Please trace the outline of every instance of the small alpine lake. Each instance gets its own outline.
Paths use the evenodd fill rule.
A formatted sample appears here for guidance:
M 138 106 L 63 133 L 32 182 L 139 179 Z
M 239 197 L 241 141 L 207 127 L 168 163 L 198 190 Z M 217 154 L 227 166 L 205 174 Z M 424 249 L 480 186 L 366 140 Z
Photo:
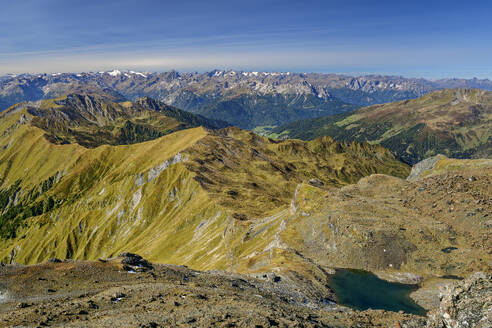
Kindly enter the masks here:
M 418 305 L 410 298 L 409 294 L 418 289 L 418 285 L 414 285 L 395 283 L 380 279 L 375 275 L 367 271 L 348 269 L 336 269 L 336 273 L 330 278 L 330 286 L 335 293 L 339 304 L 354 308 L 359 310 L 374 309 L 379 309 L 396 312 L 401 311 L 408 313 L 419 315 L 426 315 L 426 310 Z

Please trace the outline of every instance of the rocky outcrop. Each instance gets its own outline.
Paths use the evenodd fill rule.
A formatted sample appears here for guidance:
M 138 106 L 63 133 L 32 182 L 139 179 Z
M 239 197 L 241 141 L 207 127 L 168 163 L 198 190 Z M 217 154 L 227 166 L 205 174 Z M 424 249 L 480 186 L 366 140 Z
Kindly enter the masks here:
M 477 272 L 467 279 L 460 283 L 458 283 L 442 290 L 440 295 L 441 301 L 440 307 L 436 310 L 431 312 L 426 325 L 430 328 L 439 328 L 443 327 L 450 328 L 463 328 L 467 327 L 484 328 L 492 326 L 492 274 L 489 273 Z
M 132 253 L 127 252 L 123 252 L 117 257 L 121 259 L 121 263 L 123 266 L 123 270 L 127 271 L 128 272 L 145 272 L 153 269 L 153 268 L 152 264 L 148 261 L 142 258 L 140 255 Z
M 447 285 L 442 288 L 440 292 L 440 307 L 430 312 L 426 320 L 414 319 L 403 325 L 405 327 L 449 328 L 467 328 L 471 327 L 478 328 L 483 328 L 492 327 L 492 273 L 476 272 L 468 278 L 464 280 L 451 285 Z
M 407 182 L 408 181 L 412 182 L 418 180 L 426 171 L 431 170 L 433 169 L 435 165 L 439 162 L 440 159 L 445 158 L 445 156 L 440 154 L 437 155 L 421 161 L 414 165 L 413 166 L 410 174 L 407 178 Z

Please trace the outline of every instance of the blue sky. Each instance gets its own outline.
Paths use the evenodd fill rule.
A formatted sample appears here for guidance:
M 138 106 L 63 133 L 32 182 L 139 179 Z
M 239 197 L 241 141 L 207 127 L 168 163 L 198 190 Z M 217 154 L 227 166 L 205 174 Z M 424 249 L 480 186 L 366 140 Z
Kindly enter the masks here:
M 162 71 L 173 69 L 188 71 L 201 71 L 226 68 L 242 70 L 324 72 L 359 74 L 376 73 L 433 78 L 446 77 L 467 77 L 492 78 L 492 1 L 395 1 L 346 0 L 342 1 L 279 1 L 275 0 L 217 1 L 97 0 L 0 0 L 2 10 L 0 14 L 0 73 L 39 72 L 95 71 L 115 68 L 152 71 Z

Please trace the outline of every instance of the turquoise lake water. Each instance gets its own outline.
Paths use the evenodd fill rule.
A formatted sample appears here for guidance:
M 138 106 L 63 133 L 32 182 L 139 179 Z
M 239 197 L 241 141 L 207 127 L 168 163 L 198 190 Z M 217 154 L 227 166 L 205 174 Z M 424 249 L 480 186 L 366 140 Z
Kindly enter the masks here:
M 407 313 L 419 315 L 425 315 L 426 311 L 412 300 L 408 295 L 417 289 L 419 285 L 410 285 L 390 282 L 380 279 L 372 273 L 360 270 L 344 269 L 337 269 L 335 274 L 330 279 L 330 287 L 334 290 L 339 304 L 354 308 L 359 310 L 374 309 L 380 309 L 397 312 L 401 310 Z

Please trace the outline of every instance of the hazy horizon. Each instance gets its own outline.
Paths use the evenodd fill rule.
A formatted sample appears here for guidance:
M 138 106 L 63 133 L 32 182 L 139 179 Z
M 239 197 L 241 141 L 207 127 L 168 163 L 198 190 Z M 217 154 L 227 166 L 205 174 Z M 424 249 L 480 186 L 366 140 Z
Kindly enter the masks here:
M 0 22 L 7 33 L 0 34 L 0 74 L 23 73 L 99 71 L 117 68 L 144 71 L 209 71 L 215 68 L 231 68 L 249 71 L 277 71 L 343 73 L 350 75 L 378 74 L 435 79 L 447 77 L 466 78 L 492 78 L 492 46 L 490 42 L 492 22 L 489 18 L 492 6 L 489 1 L 475 1 L 471 4 L 434 0 L 405 3 L 384 0 L 373 3 L 359 0 L 339 1 L 308 1 L 304 2 L 269 0 L 264 1 L 232 2 L 220 0 L 205 2 L 195 0 L 178 2 L 145 0 L 73 1 L 49 0 L 43 1 L 6 2 L 0 15 Z

